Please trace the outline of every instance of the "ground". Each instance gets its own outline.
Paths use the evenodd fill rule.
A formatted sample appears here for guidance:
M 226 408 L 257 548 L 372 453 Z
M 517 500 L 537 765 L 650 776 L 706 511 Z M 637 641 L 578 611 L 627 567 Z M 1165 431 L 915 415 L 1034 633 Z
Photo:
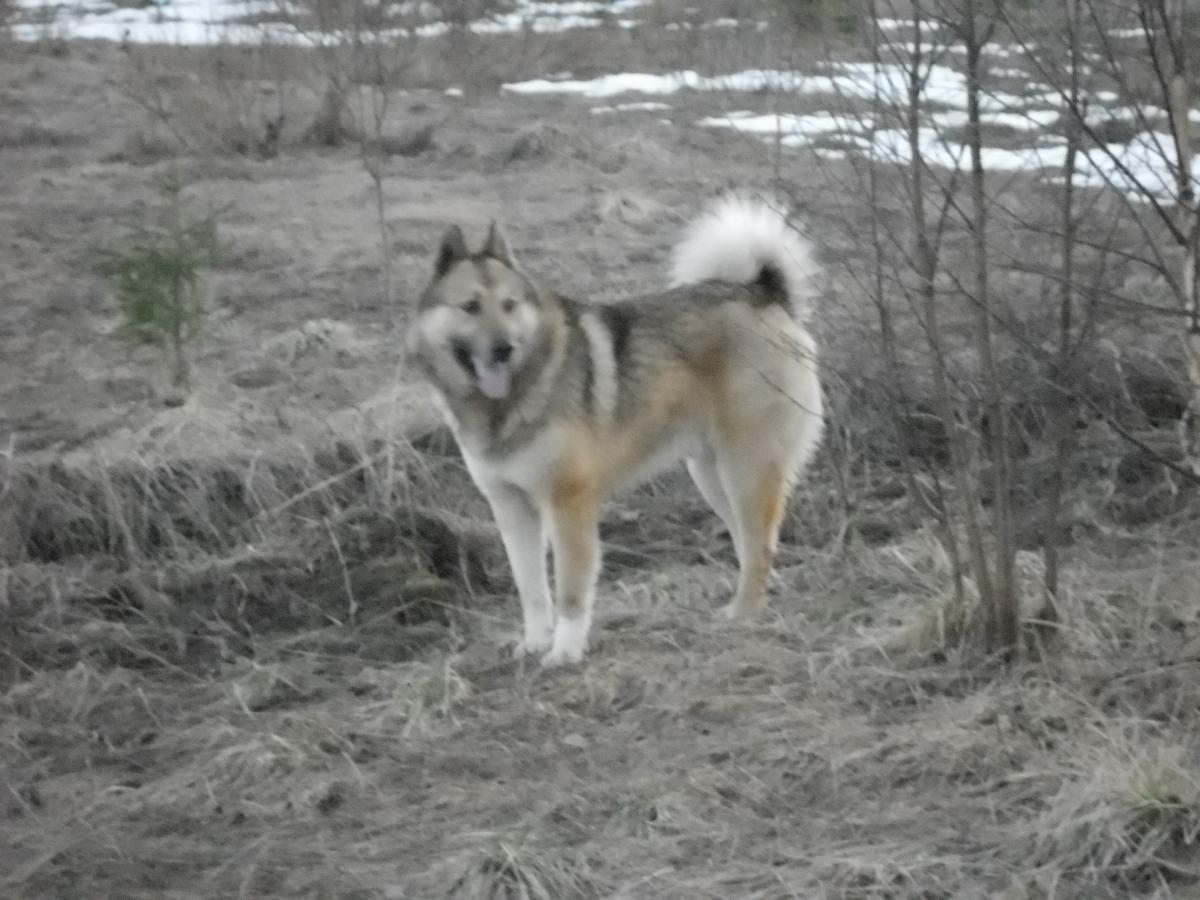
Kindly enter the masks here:
M 0 625 L 0 897 L 641 898 L 1183 898 L 1200 896 L 1200 568 L 1189 496 L 1147 523 L 1118 520 L 1091 506 L 1069 550 L 1058 623 L 1027 629 L 1022 660 L 1009 667 L 983 658 L 951 590 L 950 562 L 894 469 L 827 450 L 797 494 L 766 616 L 734 626 L 715 615 L 734 586 L 730 543 L 687 480 L 672 474 L 614 503 L 604 523 L 606 561 L 590 658 L 581 668 L 546 672 L 505 652 L 520 614 L 488 514 L 400 355 L 403 328 L 443 228 L 457 221 L 478 241 L 489 219 L 502 219 L 526 268 L 567 294 L 609 298 L 660 286 L 671 242 L 703 198 L 729 186 L 767 188 L 784 179 L 819 233 L 847 201 L 827 167 L 732 131 L 689 126 L 747 101 L 722 95 L 674 95 L 669 108 L 596 113 L 575 97 L 534 98 L 409 72 L 392 98 L 384 189 L 393 296 L 383 296 L 374 189 L 357 142 L 326 148 L 301 139 L 322 87 L 295 59 L 223 63 L 268 68 L 248 101 L 221 92 L 210 50 L 163 59 L 97 42 L 4 45 L 0 67 L 0 603 L 8 619 Z M 175 169 L 188 177 L 187 197 L 217 215 L 223 259 L 203 280 L 207 313 L 194 353 L 195 386 L 183 405 L 164 404 L 164 363 L 153 348 L 130 349 L 94 256 L 158 208 L 155 179 Z M 540 45 L 541 59 L 488 57 L 507 80 L 619 60 L 670 71 L 697 48 L 605 29 Z M 830 345 L 829 391 L 836 396 L 864 350 L 838 329 L 855 315 L 852 284 L 830 288 L 840 305 L 816 325 Z M 281 146 L 241 153 L 225 140 L 283 94 L 290 105 Z M 871 426 L 849 415 L 834 432 L 851 444 Z M 174 106 L 170 128 L 151 109 L 159 88 Z M 1029 593 L 1037 593 L 1036 556 L 1021 553 Z M 854 247 L 826 241 L 826 262 Z

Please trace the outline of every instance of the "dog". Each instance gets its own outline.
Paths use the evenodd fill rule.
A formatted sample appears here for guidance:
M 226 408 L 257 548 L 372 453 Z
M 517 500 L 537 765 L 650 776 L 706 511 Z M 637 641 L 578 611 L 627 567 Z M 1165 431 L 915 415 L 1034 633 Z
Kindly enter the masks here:
M 810 245 L 771 206 L 759 200 L 729 195 L 691 222 L 673 253 L 671 286 L 658 294 L 593 305 L 566 298 L 536 282 L 518 263 L 494 221 L 480 252 L 469 252 L 461 228 L 451 225 L 436 252 L 432 278 L 421 295 L 405 341 L 410 360 L 432 385 L 473 480 L 491 504 L 521 602 L 525 628 L 516 653 L 540 654 L 545 667 L 580 663 L 586 653 L 600 559 L 598 525 L 602 503 L 616 492 L 681 460 L 733 538 L 740 567 L 735 595 L 725 610 L 730 618 L 748 617 L 762 609 L 788 495 L 819 444 L 824 421 L 815 339 L 805 325 L 818 271 Z M 552 603 L 546 564 L 547 541 L 553 551 L 555 586 Z

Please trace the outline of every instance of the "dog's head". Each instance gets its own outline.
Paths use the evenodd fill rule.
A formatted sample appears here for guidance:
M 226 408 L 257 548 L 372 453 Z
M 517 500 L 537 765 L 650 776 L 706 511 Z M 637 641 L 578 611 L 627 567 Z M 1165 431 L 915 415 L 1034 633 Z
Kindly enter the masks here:
M 545 327 L 542 301 L 533 283 L 519 270 L 500 230 L 493 222 L 481 252 L 469 254 L 461 229 L 454 225 L 445 234 L 436 255 L 433 279 L 422 295 L 408 339 L 409 347 L 443 390 L 464 398 L 476 392 L 496 401 L 508 398 L 516 378 L 529 362 L 543 340 Z

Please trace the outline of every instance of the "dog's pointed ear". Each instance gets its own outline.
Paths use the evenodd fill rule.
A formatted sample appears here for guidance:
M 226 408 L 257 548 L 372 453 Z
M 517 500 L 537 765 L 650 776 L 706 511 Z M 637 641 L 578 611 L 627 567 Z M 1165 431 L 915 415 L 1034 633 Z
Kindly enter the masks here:
M 436 256 L 435 271 L 435 278 L 442 278 L 455 263 L 469 256 L 464 237 L 460 227 L 454 224 L 444 234 Z
M 517 269 L 518 266 L 509 247 L 508 242 L 502 230 L 494 220 L 489 225 L 488 235 L 483 250 L 483 255 L 496 259 L 512 269 Z

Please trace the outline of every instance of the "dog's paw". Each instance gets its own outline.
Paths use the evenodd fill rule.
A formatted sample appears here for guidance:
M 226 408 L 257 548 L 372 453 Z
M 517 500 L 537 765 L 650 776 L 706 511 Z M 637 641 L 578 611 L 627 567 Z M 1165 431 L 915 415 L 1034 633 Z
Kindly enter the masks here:
M 553 668 L 569 665 L 576 665 L 582 662 L 588 647 L 588 638 L 589 622 L 587 617 L 580 619 L 570 619 L 560 618 L 556 625 L 552 647 L 542 658 L 542 665 L 546 668 Z
M 555 647 L 541 657 L 541 666 L 546 669 L 553 669 L 582 664 L 585 654 L 584 648 L 573 648 Z
M 731 602 L 720 608 L 718 615 L 721 619 L 731 622 L 742 622 L 747 621 L 754 617 L 757 610 L 751 608 L 747 608 L 735 602 Z
M 545 654 L 553 646 L 553 630 L 547 630 L 543 632 L 534 632 L 516 640 L 512 650 L 514 658 L 520 659 L 526 656 L 534 656 Z

